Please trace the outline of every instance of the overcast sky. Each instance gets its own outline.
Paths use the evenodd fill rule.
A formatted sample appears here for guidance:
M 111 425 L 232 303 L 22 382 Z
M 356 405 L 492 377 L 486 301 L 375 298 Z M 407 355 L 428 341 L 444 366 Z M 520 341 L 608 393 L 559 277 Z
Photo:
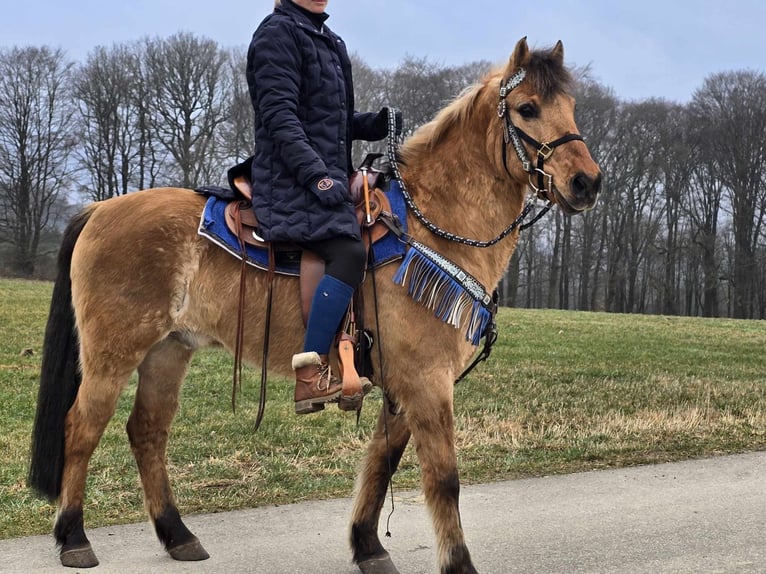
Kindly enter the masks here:
M 445 65 L 458 65 L 478 60 L 505 61 L 519 37 L 527 36 L 531 47 L 548 47 L 560 39 L 564 42 L 567 64 L 581 66 L 589 65 L 596 79 L 627 101 L 656 97 L 685 103 L 711 73 L 747 69 L 766 73 L 766 0 L 642 0 L 638 1 L 598 0 L 549 0 L 542 2 L 522 2 L 511 0 L 406 0 L 330 0 L 327 11 L 331 16 L 328 24 L 345 39 L 349 49 L 374 68 L 395 67 L 407 54 Z M 273 7 L 273 0 L 133 0 L 129 1 L 77 0 L 0 0 L 0 47 L 43 45 L 63 48 L 73 60 L 83 61 L 94 46 L 134 41 L 146 37 L 165 37 L 181 30 L 214 39 L 223 46 L 245 49 L 257 24 Z

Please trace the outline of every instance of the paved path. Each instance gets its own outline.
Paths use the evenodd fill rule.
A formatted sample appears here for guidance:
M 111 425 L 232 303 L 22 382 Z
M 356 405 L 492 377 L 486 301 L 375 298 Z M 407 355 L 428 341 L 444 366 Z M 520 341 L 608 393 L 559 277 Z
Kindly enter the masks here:
M 695 461 L 462 487 L 461 511 L 467 542 L 477 567 L 482 574 L 593 573 L 695 573 L 766 574 L 766 452 Z M 187 517 L 187 524 L 197 534 L 212 557 L 200 563 L 175 563 L 160 549 L 150 525 L 143 524 L 101 528 L 87 532 L 102 565 L 90 571 L 94 574 L 159 573 L 352 574 L 358 571 L 350 564 L 347 537 L 351 500 L 343 499 Z M 420 493 L 401 493 L 390 526 L 393 537 L 383 541 L 402 574 L 436 573 L 434 539 Z M 0 572 L 73 574 L 59 564 L 50 536 L 0 541 Z

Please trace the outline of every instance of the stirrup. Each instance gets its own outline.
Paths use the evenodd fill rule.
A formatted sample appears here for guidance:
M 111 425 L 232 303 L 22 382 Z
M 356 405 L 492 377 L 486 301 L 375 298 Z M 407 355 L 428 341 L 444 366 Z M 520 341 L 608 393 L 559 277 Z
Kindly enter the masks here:
M 338 345 L 339 365 L 340 365 L 342 388 L 340 398 L 338 405 L 341 410 L 346 411 L 360 411 L 363 403 L 364 396 L 372 390 L 374 384 L 366 377 L 360 377 L 356 370 L 354 360 L 354 345 L 352 339 L 343 336 Z

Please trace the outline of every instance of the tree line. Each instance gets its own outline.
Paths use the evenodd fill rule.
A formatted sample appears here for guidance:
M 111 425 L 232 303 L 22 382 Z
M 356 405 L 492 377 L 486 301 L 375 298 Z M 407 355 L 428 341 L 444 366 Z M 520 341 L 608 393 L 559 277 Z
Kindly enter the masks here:
M 766 250 L 763 223 L 766 206 L 766 74 L 750 70 L 720 72 L 703 79 L 688 104 L 658 99 L 623 101 L 583 69 L 577 69 L 577 122 L 605 177 L 598 206 L 583 216 L 568 218 L 555 210 L 523 233 L 500 289 L 501 304 L 516 306 L 751 318 L 766 318 Z M 84 62 L 72 62 L 62 50 L 44 46 L 0 48 L 0 274 L 28 277 L 50 277 L 63 224 L 80 205 L 145 188 L 170 185 L 186 187 L 225 182 L 225 169 L 252 154 L 252 111 L 244 73 L 246 49 L 224 49 L 212 40 L 185 32 L 168 37 L 92 49 Z M 374 69 L 353 54 L 357 110 L 376 110 L 388 104 L 404 111 L 405 135 L 431 119 L 444 104 L 485 74 L 491 65 L 485 61 L 456 66 L 439 65 L 425 58 L 407 57 L 394 69 Z M 356 144 L 355 161 L 369 151 L 381 151 L 380 144 Z

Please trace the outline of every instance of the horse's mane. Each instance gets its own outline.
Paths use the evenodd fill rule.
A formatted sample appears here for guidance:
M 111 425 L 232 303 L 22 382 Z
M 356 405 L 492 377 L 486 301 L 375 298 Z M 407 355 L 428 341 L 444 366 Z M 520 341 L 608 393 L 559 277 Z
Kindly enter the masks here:
M 418 153 L 419 150 L 430 151 L 444 136 L 452 127 L 464 125 L 469 120 L 475 105 L 485 86 L 491 80 L 491 74 L 481 82 L 465 89 L 450 103 L 439 112 L 434 119 L 419 128 L 402 146 L 401 153 L 403 160 L 407 163 L 407 157 Z
M 524 66 L 527 72 L 527 79 L 532 85 L 533 91 L 539 94 L 545 101 L 560 93 L 567 93 L 572 89 L 573 78 L 570 72 L 563 64 L 561 60 L 553 55 L 553 50 L 540 50 L 531 52 L 529 60 Z
M 422 126 L 404 143 L 401 149 L 401 156 L 406 164 L 407 159 L 421 151 L 429 151 L 442 140 L 453 127 L 460 129 L 469 121 L 481 96 L 488 87 L 499 87 L 500 82 L 507 79 L 502 77 L 507 67 L 499 67 L 490 71 L 481 81 L 465 89 L 451 102 L 438 113 L 433 120 Z M 559 58 L 555 56 L 552 49 L 531 51 L 528 60 L 524 65 L 527 75 L 525 80 L 531 84 L 533 91 L 541 96 L 544 101 L 549 99 L 560 93 L 569 93 L 573 82 L 572 75 Z M 493 106 L 496 102 L 497 94 L 493 92 L 492 97 Z

